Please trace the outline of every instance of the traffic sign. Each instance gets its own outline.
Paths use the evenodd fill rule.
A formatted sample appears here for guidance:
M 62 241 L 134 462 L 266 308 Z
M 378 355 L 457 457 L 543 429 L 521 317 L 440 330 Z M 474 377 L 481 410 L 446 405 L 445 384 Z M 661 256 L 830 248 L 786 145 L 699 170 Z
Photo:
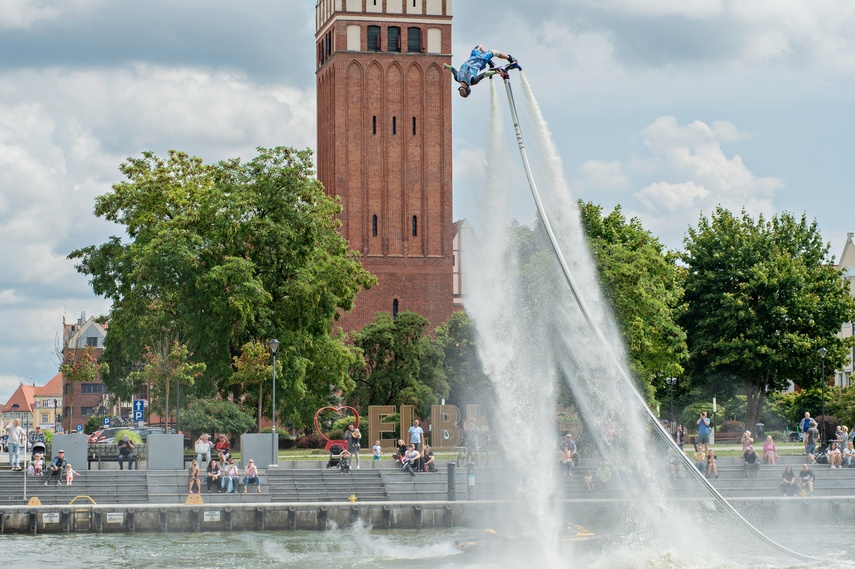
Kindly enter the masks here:
M 109 426 L 110 424 L 110 419 L 106 417 L 104 419 L 103 417 L 103 422 L 104 426 Z
M 136 413 L 136 411 L 140 411 L 140 412 L 144 411 L 145 404 L 145 400 L 133 400 L 133 409 Z
M 78 424 L 77 426 L 76 424 L 76 432 L 81 433 L 83 430 L 83 426 L 82 424 Z
M 140 410 L 139 411 L 135 410 L 134 412 L 133 410 L 133 421 L 143 421 L 144 419 L 144 412 Z

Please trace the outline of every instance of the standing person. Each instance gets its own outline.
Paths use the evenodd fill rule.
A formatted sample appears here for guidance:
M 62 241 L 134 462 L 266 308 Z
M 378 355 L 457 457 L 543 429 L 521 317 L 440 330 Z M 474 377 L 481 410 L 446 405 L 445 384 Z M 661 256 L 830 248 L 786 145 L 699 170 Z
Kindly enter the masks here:
M 66 480 L 66 485 L 68 486 L 72 485 L 73 481 L 75 475 L 80 475 L 75 471 L 74 471 L 70 463 L 66 463 L 65 471 L 64 475 Z
M 372 447 L 373 457 L 373 461 L 377 461 L 381 460 L 382 453 L 382 449 L 380 445 L 380 441 L 376 439 L 374 446 Z
M 350 422 L 348 429 L 345 433 L 345 437 L 348 452 L 356 459 L 356 468 L 359 469 L 359 455 L 361 434 L 354 424 Z
M 820 436 L 819 430 L 817 428 L 817 423 L 812 419 L 810 419 L 810 426 L 805 435 L 805 453 L 810 461 L 809 465 L 816 463 L 815 454 L 817 443 Z
M 754 439 L 751 436 L 751 432 L 746 430 L 743 434 L 741 440 L 742 447 L 742 451 L 741 456 L 744 456 L 748 448 L 753 446 Z
M 13 420 L 8 420 L 4 426 L 4 428 L 8 437 L 7 442 L 7 446 L 9 454 L 9 463 L 12 471 L 21 471 L 20 460 L 20 455 L 25 438 L 25 434 L 23 430 L 20 426 L 20 419 L 16 418 Z
M 196 441 L 194 444 L 194 448 L 197 454 L 197 465 L 203 462 L 209 463 L 211 459 L 211 451 L 212 443 L 210 442 L 208 434 L 202 434 Z
M 763 446 L 764 462 L 768 465 L 775 465 L 777 460 L 776 446 L 771 435 L 767 435 Z
M 34 431 L 30 433 L 29 438 L 31 446 L 31 460 L 35 460 L 37 454 L 46 452 L 46 439 L 44 434 L 41 429 L 41 427 L 37 425 Z
M 194 494 L 193 487 L 195 485 L 199 494 L 201 494 L 200 479 L 200 469 L 198 465 L 198 462 L 195 458 L 191 463 L 191 464 L 188 470 L 188 494 Z
M 678 424 L 674 433 L 675 442 L 679 449 L 683 451 L 684 439 L 684 434 L 685 436 L 684 428 L 682 424 Z
M 805 412 L 803 419 L 799 422 L 799 427 L 804 436 L 807 432 L 811 425 L 810 424 L 812 420 L 809 412 Z
M 65 459 L 65 450 L 59 450 L 57 454 L 53 459 L 47 469 L 48 475 L 44 483 L 45 486 L 47 486 L 52 476 L 56 476 L 56 485 L 58 486 L 65 469 L 67 462 Z
M 119 469 L 123 471 L 123 465 L 126 460 L 129 466 L 129 471 L 135 464 L 134 448 L 135 448 L 128 435 L 124 435 L 118 445 L 118 461 Z M 139 468 L 137 464 L 137 469 Z
M 779 485 L 779 487 L 784 495 L 794 496 L 796 491 L 796 477 L 791 466 L 786 466 L 784 473 L 782 475 L 782 479 Z
M 708 454 L 709 448 L 710 434 L 711 430 L 710 425 L 710 421 L 706 411 L 702 411 L 697 422 L 698 432 L 698 437 L 697 441 L 699 445 L 702 444 L 704 452 Z
M 799 490 L 812 497 L 813 495 L 815 476 L 810 469 L 808 464 L 804 464 L 799 475 Z
M 466 449 L 466 460 L 467 464 L 471 463 L 474 457 L 475 464 L 480 465 L 479 434 L 479 431 L 474 418 L 469 418 L 464 427 L 463 441 Z
M 420 449 L 421 445 L 422 439 L 424 432 L 420 424 L 419 419 L 415 419 L 413 425 L 408 429 L 409 437 L 409 443 L 412 444 L 417 451 Z
M 493 57 L 498 57 L 506 60 L 510 63 L 515 63 L 516 61 L 513 57 L 497 50 L 486 50 L 479 44 L 472 49 L 468 58 L 461 66 L 459 71 L 450 65 L 444 65 L 445 69 L 451 71 L 455 81 L 459 83 L 458 91 L 461 97 L 466 98 L 471 92 L 471 86 L 475 85 L 484 78 L 493 75 L 496 71 L 487 69 Z

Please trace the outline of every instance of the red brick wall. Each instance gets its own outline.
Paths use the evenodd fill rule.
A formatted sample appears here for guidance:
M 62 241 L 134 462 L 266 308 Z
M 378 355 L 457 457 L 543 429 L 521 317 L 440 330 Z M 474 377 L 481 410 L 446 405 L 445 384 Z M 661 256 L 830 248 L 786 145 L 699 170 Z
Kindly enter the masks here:
M 441 68 L 451 60 L 451 18 L 446 16 L 366 14 L 342 12 L 319 24 L 317 85 L 318 117 L 318 176 L 329 194 L 340 197 L 343 209 L 341 230 L 353 249 L 360 251 L 364 267 L 378 277 L 380 284 L 358 296 L 355 309 L 340 321 L 346 330 L 358 329 L 374 318 L 377 311 L 390 311 L 396 298 L 401 311 L 410 310 L 426 316 L 434 327 L 448 319 L 453 309 L 452 239 L 451 76 Z M 406 37 L 408 26 L 442 29 L 442 54 L 408 53 Z M 361 49 L 367 50 L 367 26 L 381 26 L 381 52 L 347 51 L 347 25 L 360 25 Z M 387 29 L 391 24 L 402 27 L 402 52 L 387 52 Z M 326 33 L 332 32 L 332 52 L 327 58 L 321 56 Z M 377 236 L 372 234 L 372 218 L 377 215 Z M 418 221 L 415 237 L 412 230 L 413 216 Z

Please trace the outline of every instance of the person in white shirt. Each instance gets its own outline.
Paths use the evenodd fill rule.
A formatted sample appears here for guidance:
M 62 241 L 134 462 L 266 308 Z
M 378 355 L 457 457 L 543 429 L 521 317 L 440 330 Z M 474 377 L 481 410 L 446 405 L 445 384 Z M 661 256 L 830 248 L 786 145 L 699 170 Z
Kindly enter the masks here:
M 4 428 L 8 436 L 8 440 L 9 462 L 10 466 L 13 471 L 21 471 L 20 458 L 21 451 L 23 450 L 23 444 L 26 439 L 24 431 L 20 426 L 20 419 L 16 419 L 7 421 Z

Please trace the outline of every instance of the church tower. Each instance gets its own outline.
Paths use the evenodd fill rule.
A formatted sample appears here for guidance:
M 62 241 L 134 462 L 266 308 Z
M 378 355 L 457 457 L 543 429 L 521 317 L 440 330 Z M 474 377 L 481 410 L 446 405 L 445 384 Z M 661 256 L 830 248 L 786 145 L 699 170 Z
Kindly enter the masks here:
M 340 197 L 343 208 L 341 230 L 352 248 L 360 252 L 363 266 L 378 277 L 379 284 L 357 296 L 355 310 L 343 316 L 342 326 L 347 330 L 358 329 L 375 318 L 377 310 L 396 313 L 407 309 L 427 317 L 434 327 L 448 320 L 453 310 L 453 268 L 451 76 L 442 66 L 451 60 L 452 0 L 318 0 L 316 5 L 317 151 L 318 176 L 328 194 Z

